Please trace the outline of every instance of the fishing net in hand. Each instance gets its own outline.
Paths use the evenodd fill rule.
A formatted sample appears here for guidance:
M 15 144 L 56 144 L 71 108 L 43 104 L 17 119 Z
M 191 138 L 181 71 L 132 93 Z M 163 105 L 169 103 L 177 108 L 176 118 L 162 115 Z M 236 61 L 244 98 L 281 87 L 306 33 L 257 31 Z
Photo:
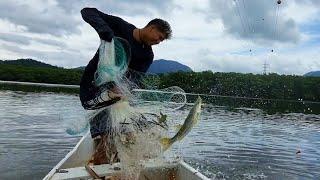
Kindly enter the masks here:
M 96 86 L 102 86 L 109 82 L 115 82 L 115 83 L 126 97 L 129 97 L 131 101 L 137 100 L 152 101 L 161 102 L 164 107 L 169 109 L 176 110 L 180 108 L 185 105 L 186 101 L 186 96 L 184 90 L 177 86 L 174 86 L 162 89 L 157 89 L 160 83 L 160 79 L 158 75 L 152 74 L 145 74 L 128 68 L 130 57 L 130 47 L 125 39 L 119 38 L 114 38 L 110 43 L 102 40 L 99 48 L 99 60 L 97 70 L 95 74 L 95 82 Z M 129 92 L 131 88 L 133 91 Z
M 175 110 L 182 107 L 186 102 L 186 97 L 184 91 L 180 88 L 175 86 L 158 90 L 159 77 L 154 75 L 147 75 L 128 69 L 130 57 L 130 47 L 126 41 L 120 38 L 114 38 L 110 43 L 102 40 L 99 49 L 99 61 L 95 75 L 94 82 L 97 87 L 103 87 L 106 83 L 113 82 L 123 96 L 123 98 L 115 104 L 95 110 L 88 110 L 87 119 L 90 124 L 91 133 L 96 130 L 105 134 L 109 138 L 108 142 L 112 142 L 116 147 L 120 161 L 121 161 L 125 171 L 129 173 L 129 176 L 136 176 L 142 168 L 141 163 L 142 161 L 157 157 L 161 154 L 161 147 L 160 140 L 167 131 L 166 124 L 158 110 L 150 109 L 144 110 L 140 109 L 136 102 L 148 101 L 157 102 L 163 107 L 167 109 Z
M 112 105 L 88 112 L 87 118 L 90 123 L 91 133 L 97 130 L 104 133 L 108 136 L 108 142 L 113 142 L 116 148 L 118 158 L 114 158 L 120 160 L 126 175 L 131 178 L 136 179 L 140 171 L 143 167 L 142 161 L 159 156 L 161 152 L 161 148 L 160 139 L 166 131 L 166 128 L 164 124 L 158 123 L 161 115 L 156 113 L 152 113 L 153 110 L 149 109 L 149 112 L 142 112 L 138 106 L 134 106 L 132 102 L 140 100 L 139 96 L 135 94 L 130 90 L 140 88 L 144 80 L 140 73 L 135 72 L 132 70 L 128 70 L 129 56 L 130 49 L 125 40 L 115 38 L 110 42 L 101 41 L 101 44 L 99 48 L 99 61 L 95 75 L 95 85 L 98 87 L 102 87 L 111 80 L 123 96 L 121 100 Z M 172 96 L 162 97 L 158 95 L 158 97 L 175 99 Z
M 130 48 L 128 44 L 123 39 L 119 38 L 115 38 L 110 42 L 106 42 L 108 41 L 101 40 L 101 43 L 99 47 L 99 60 L 97 68 L 97 70 L 94 77 L 95 79 L 94 81 L 96 86 L 100 86 L 109 82 L 114 81 L 119 81 L 123 76 L 127 69 L 129 63 L 130 57 Z

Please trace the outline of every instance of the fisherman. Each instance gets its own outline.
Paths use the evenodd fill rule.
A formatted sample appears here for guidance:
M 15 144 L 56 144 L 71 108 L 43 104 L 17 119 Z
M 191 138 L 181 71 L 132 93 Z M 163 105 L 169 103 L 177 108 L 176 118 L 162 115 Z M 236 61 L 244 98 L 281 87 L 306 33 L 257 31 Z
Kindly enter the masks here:
M 119 17 L 106 14 L 94 8 L 83 8 L 81 11 L 82 18 L 95 29 L 101 39 L 110 43 L 114 37 L 119 37 L 125 41 L 130 47 L 131 58 L 128 66 L 127 77 L 133 81 L 137 74 L 146 72 L 153 61 L 154 56 L 152 46 L 156 45 L 165 40 L 171 38 L 172 32 L 169 23 L 161 19 L 152 19 L 144 28 L 138 28 L 132 24 L 129 23 Z M 118 88 L 112 83 L 108 83 L 103 89 L 95 86 L 94 81 L 94 75 L 97 69 L 97 65 L 99 60 L 98 50 L 86 67 L 80 83 L 80 99 L 83 107 L 87 110 L 93 110 L 108 106 L 115 103 L 121 99 L 122 95 Z M 94 138 L 96 144 L 101 144 L 101 139 L 103 139 L 106 133 L 106 127 L 109 126 L 105 122 L 100 120 L 108 117 L 108 111 L 103 111 L 95 116 L 90 122 L 90 130 L 92 138 Z

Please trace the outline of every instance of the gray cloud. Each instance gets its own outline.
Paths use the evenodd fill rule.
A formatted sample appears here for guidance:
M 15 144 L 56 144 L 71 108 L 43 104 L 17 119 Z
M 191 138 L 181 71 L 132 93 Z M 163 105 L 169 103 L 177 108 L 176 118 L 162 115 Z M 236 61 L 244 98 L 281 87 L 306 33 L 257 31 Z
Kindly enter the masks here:
M 0 39 L 4 41 L 9 42 L 15 43 L 21 45 L 30 45 L 32 40 L 40 43 L 52 46 L 60 47 L 61 48 L 65 48 L 66 46 L 67 45 L 63 42 L 50 39 L 43 39 L 34 37 L 30 37 L 22 35 L 6 33 L 0 33 Z
M 58 52 L 52 51 L 46 51 L 36 50 L 26 49 L 15 46 L 5 44 L 1 44 L 2 49 L 19 54 L 22 56 L 20 57 L 29 58 L 34 58 L 41 61 L 54 65 L 66 67 L 76 67 L 80 66 L 79 64 L 85 65 L 87 60 L 85 56 L 80 53 L 78 53 L 70 52 L 66 50 Z
M 287 5 L 283 3 L 279 5 L 277 5 L 276 1 L 248 0 L 219 1 L 211 0 L 208 15 L 207 13 L 209 19 L 221 18 L 225 27 L 227 32 L 238 37 L 252 40 L 259 43 L 268 41 L 271 42 L 277 41 L 282 42 L 290 42 L 295 43 L 299 41 L 301 37 L 297 25 L 294 20 L 289 17 L 286 17 L 281 14 L 281 10 Z
M 0 0 L 0 18 L 8 21 L 17 25 L 21 25 L 27 28 L 27 31 L 34 33 L 40 33 L 49 34 L 57 36 L 68 35 L 75 33 L 80 33 L 78 25 L 82 23 L 80 12 L 81 8 L 88 6 L 95 7 L 104 12 L 109 13 L 114 13 L 133 16 L 137 15 L 150 14 L 154 12 L 167 13 L 176 6 L 173 5 L 173 0 L 169 0 L 164 3 L 162 0 L 149 1 L 147 0 L 117 1 L 110 0 L 106 1 L 92 1 L 88 2 L 83 0 L 70 0 L 66 1 L 62 0 L 57 0 L 57 3 L 50 3 L 47 1 L 40 1 L 32 4 L 27 2 L 14 3 L 10 0 Z
M 320 1 L 318 0 L 296 0 L 294 1 L 298 4 L 310 4 L 310 2 L 313 6 L 320 7 Z
M 86 64 L 86 62 L 82 63 L 78 59 L 88 61 L 88 57 L 80 56 L 79 53 L 75 52 L 62 41 L 42 38 L 41 34 L 49 34 L 60 38 L 71 35 L 80 34 L 80 25 L 84 23 L 81 18 L 80 10 L 85 7 L 95 7 L 104 12 L 112 14 L 115 13 L 117 14 L 130 16 L 147 15 L 151 17 L 154 13 L 165 14 L 170 12 L 175 6 L 172 0 L 168 0 L 164 2 L 160 0 L 151 1 L 147 0 L 132 0 L 118 1 L 110 0 L 98 1 L 70 0 L 66 1 L 62 0 L 57 0 L 53 1 L 45 0 L 21 1 L 14 2 L 9 0 L 0 0 L 0 19 L 5 20 L 17 26 L 22 26 L 22 33 L 1 33 L 0 31 L 0 40 L 5 41 L 0 46 L 3 49 L 14 53 L 23 57 L 35 57 L 39 59 L 47 59 L 47 63 L 58 62 L 56 64 L 67 66 L 71 66 L 77 64 Z M 37 50 L 30 50 L 32 41 L 48 45 L 58 47 L 63 50 L 60 52 Z M 32 33 L 28 36 L 24 35 L 24 32 Z M 11 42 L 17 44 L 17 47 L 12 46 Z M 8 30 L 3 31 L 8 32 Z
M 69 1 L 61 0 L 57 0 L 58 4 L 58 6 L 62 8 L 66 11 L 77 13 L 84 7 L 88 6 L 91 7 L 95 7 L 100 10 L 106 13 L 116 13 L 118 14 L 134 16 L 139 15 L 149 15 L 155 13 L 153 12 L 157 12 L 161 14 L 166 14 L 176 7 L 177 7 L 173 2 L 173 0 L 165 0 L 167 1 L 159 0 L 152 0 L 154 1 L 146 0 L 128 0 L 116 1 L 112 0 L 100 1 L 90 1 L 90 2 L 83 0 L 67 0 Z
M 216 57 L 218 56 L 213 56 L 211 57 L 206 57 L 203 59 L 201 61 L 203 67 L 202 68 L 207 70 L 211 70 L 215 72 L 231 72 L 250 73 L 260 73 L 262 72 L 262 68 L 260 70 L 259 65 L 260 64 L 257 65 L 255 61 L 242 58 L 243 57 L 232 57 L 222 56 Z M 261 62 L 261 67 L 262 67 L 262 63 Z
M 22 45 L 29 45 L 30 43 L 30 38 L 29 38 L 25 36 L 13 34 L 4 33 L 0 33 L 0 39 L 7 42 L 11 42 L 16 43 Z
M 79 32 L 77 26 L 79 22 L 74 16 L 68 16 L 63 9 L 57 7 L 57 6 L 48 4 L 44 5 L 37 4 L 19 3 L 14 3 L 8 0 L 2 0 L 0 3 L 0 15 L 1 19 L 5 19 L 17 25 L 21 25 L 27 28 L 27 31 L 35 33 L 41 33 L 50 34 L 58 36 L 66 35 Z
M 35 38 L 31 38 L 34 40 L 38 42 L 52 46 L 57 46 L 55 47 L 64 48 L 68 46 L 63 42 L 61 41 L 58 41 L 50 39 L 45 39 Z

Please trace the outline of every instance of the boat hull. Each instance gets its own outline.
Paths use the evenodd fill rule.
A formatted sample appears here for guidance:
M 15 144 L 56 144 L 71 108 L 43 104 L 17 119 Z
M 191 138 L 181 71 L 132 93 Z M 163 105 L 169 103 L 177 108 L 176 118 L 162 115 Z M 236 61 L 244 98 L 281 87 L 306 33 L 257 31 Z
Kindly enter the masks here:
M 44 180 L 69 179 L 90 179 L 92 178 L 88 172 L 86 171 L 85 166 L 90 159 L 94 151 L 94 144 L 89 132 L 87 132 L 81 139 L 75 147 L 44 177 Z M 184 180 L 207 180 L 209 179 L 199 172 L 183 161 L 181 161 L 174 163 L 153 163 L 151 161 L 145 164 L 145 169 L 140 173 L 139 180 L 146 180 L 150 179 L 157 180 L 165 180 L 169 179 Z M 89 166 L 101 177 L 111 177 L 120 176 L 121 172 L 121 168 L 120 163 L 115 163 L 113 164 L 108 164 Z

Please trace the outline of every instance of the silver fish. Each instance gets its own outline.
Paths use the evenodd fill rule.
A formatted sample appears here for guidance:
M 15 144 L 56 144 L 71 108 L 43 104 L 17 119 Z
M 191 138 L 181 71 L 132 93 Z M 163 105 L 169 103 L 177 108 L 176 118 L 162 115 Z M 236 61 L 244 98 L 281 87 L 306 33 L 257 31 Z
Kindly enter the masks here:
M 195 124 L 199 121 L 200 117 L 202 100 L 199 95 L 194 105 L 190 111 L 184 123 L 176 134 L 171 138 L 163 138 L 161 139 L 161 143 L 163 146 L 164 150 L 166 150 L 175 142 L 179 140 L 182 140 L 191 130 Z

